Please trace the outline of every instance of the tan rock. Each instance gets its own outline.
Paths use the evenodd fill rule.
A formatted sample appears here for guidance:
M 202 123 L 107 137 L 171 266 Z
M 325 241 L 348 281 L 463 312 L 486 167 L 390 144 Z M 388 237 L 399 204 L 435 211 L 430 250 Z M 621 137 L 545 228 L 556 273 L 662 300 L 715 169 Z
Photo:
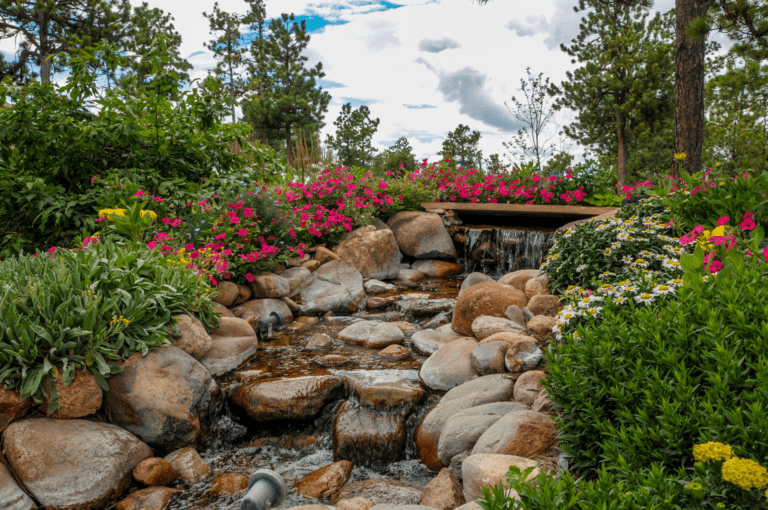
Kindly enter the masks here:
M 337 254 L 330 250 L 324 247 L 319 247 L 315 252 L 315 260 L 322 265 L 328 262 L 335 260 L 340 260 L 340 258 Z
M 178 478 L 178 473 L 168 461 L 160 457 L 151 457 L 140 462 L 133 470 L 133 476 L 135 480 L 147 486 L 164 486 L 169 484 Z
M 227 307 L 232 306 L 239 296 L 240 292 L 236 284 L 228 281 L 219 281 L 216 286 L 216 294 L 210 299 L 213 301 L 223 306 Z
M 462 490 L 462 484 L 453 472 L 447 468 L 443 468 L 435 478 L 431 482 L 426 485 L 421 494 L 419 504 L 439 510 L 453 510 L 466 502 Z
M 545 275 L 540 275 L 535 278 L 528 280 L 525 285 L 525 292 L 526 296 L 530 299 L 537 295 L 542 295 L 551 294 L 548 287 L 549 277 Z
M 152 487 L 139 490 L 133 493 L 126 498 L 119 502 L 114 506 L 115 510 L 165 510 L 170 503 L 174 495 L 180 492 L 178 489 L 174 489 L 163 487 Z
M 555 442 L 557 430 L 550 416 L 530 410 L 510 412 L 488 428 L 480 437 L 472 450 L 472 454 L 486 453 L 512 455 L 528 458 L 545 455 Z
M 343 460 L 326 466 L 314 471 L 306 476 L 295 485 L 296 491 L 304 497 L 314 499 L 329 499 L 349 480 L 353 467 L 352 461 Z
M 212 331 L 212 334 L 224 337 L 241 337 L 256 336 L 256 333 L 251 325 L 246 321 L 240 318 L 221 317 L 220 319 L 219 326 Z
M 4 463 L 0 462 L 0 508 L 7 510 L 37 510 L 37 506 L 33 501 L 20 487 L 9 468 Z
M 343 341 L 371 347 L 380 348 L 399 343 L 404 340 L 404 333 L 397 327 L 389 323 L 377 321 L 362 321 L 352 324 L 337 334 L 337 339 Z
M 369 297 L 366 302 L 366 309 L 370 310 L 374 310 L 383 309 L 389 307 L 399 299 L 399 296 L 391 296 L 386 298 L 376 297 Z
M 257 299 L 274 298 L 280 298 L 290 296 L 290 284 L 287 278 L 273 273 L 263 273 L 253 278 L 255 279 L 249 283 L 252 290 L 252 296 Z
M 56 419 L 67 419 L 84 417 L 95 413 L 102 407 L 103 391 L 96 380 L 95 376 L 89 371 L 84 372 L 77 370 L 74 377 L 69 386 L 64 386 L 61 373 L 53 383 L 58 396 L 56 401 L 61 407 L 49 416 Z M 50 403 L 50 397 L 43 397 L 42 409 L 47 413 Z
M 390 323 L 397 327 L 407 336 L 408 336 L 418 331 L 418 327 L 410 323 L 402 321 L 398 321 Z
M 559 297 L 549 294 L 537 294 L 531 298 L 528 304 L 528 309 L 535 315 L 546 315 L 555 316 L 564 307 L 564 303 L 561 303 Z
M 411 269 L 422 273 L 429 277 L 446 277 L 458 275 L 463 272 L 463 266 L 457 263 L 439 260 L 417 260 L 412 264 Z
M 283 297 L 282 299 L 283 301 L 294 314 L 300 310 L 300 305 L 288 297 Z
M 237 284 L 238 288 L 238 296 L 232 306 L 236 306 L 240 304 L 249 300 L 252 295 L 252 291 L 250 287 L 242 284 Z
M 472 322 L 472 331 L 476 339 L 480 341 L 500 332 L 506 332 L 520 334 L 525 333 L 525 327 L 515 322 L 505 318 L 481 315 Z
M 398 360 L 402 360 L 410 358 L 410 352 L 404 347 L 400 345 L 391 345 L 376 353 L 380 356 L 392 359 Z
M 177 321 L 176 325 L 181 335 L 181 338 L 173 338 L 173 328 L 170 324 L 166 327 L 171 335 L 170 339 L 174 345 L 188 354 L 195 359 L 199 359 L 205 355 L 213 346 L 212 340 L 202 324 L 196 317 L 186 314 L 174 314 L 173 316 Z
M 296 420 L 312 418 L 320 411 L 325 404 L 337 397 L 342 385 L 341 381 L 337 377 L 330 375 L 310 376 L 260 380 L 240 386 L 232 393 L 231 401 L 242 408 L 255 420 L 261 422 L 266 422 L 292 419 Z
M 472 350 L 479 345 L 473 338 L 460 338 L 449 343 L 443 345 L 423 363 L 419 372 L 419 376 L 425 386 L 435 391 L 447 391 L 473 378 L 477 373 L 472 365 L 470 357 Z
M 525 326 L 527 322 L 527 319 L 525 314 L 519 306 L 515 305 L 510 305 L 504 313 L 504 316 L 508 319 L 513 321 L 521 325 L 521 326 Z
M 457 300 L 453 314 L 451 326 L 454 332 L 466 335 L 472 335 L 472 323 L 477 317 L 484 316 L 503 317 L 506 310 L 510 305 L 516 305 L 522 307 L 526 306 L 528 301 L 524 293 L 517 288 L 492 282 L 484 282 L 473 286 L 466 290 Z
M 310 260 L 305 262 L 300 265 L 305 268 L 311 272 L 315 270 L 321 266 L 321 262 L 315 259 L 316 260 Z
M 426 275 L 420 271 L 408 268 L 404 268 L 399 270 L 396 278 L 396 282 L 401 283 L 415 283 L 424 279 Z
M 348 264 L 358 269 L 364 278 L 385 279 L 392 279 L 398 276 L 400 262 L 402 257 L 393 233 L 389 230 L 364 231 L 358 235 L 354 235 L 340 243 L 333 251 Z
M 338 408 L 333 425 L 333 445 L 334 459 L 353 460 L 357 463 L 365 465 L 371 465 L 378 462 L 387 463 L 402 460 L 405 455 L 406 426 L 404 417 L 398 414 L 383 413 L 353 404 L 351 400 L 347 401 Z
M 506 484 L 506 475 L 509 470 L 510 466 L 516 466 L 523 470 L 536 465 L 535 461 L 517 456 L 494 454 L 477 454 L 468 456 L 462 464 L 463 487 L 465 499 L 470 501 L 482 498 L 482 489 L 486 487 L 495 486 L 502 482 L 508 488 Z M 539 471 L 536 467 L 529 476 L 529 480 L 538 475 Z M 510 496 L 519 500 L 518 493 L 510 488 Z
M 344 499 L 336 502 L 335 507 L 339 510 L 369 510 L 375 505 L 372 501 L 366 498 L 360 497 L 352 497 L 354 498 Z
M 254 317 L 256 322 L 262 318 L 268 317 L 274 311 L 279 312 L 284 318 L 286 324 L 293 321 L 294 316 L 291 310 L 282 299 L 252 299 L 232 309 L 232 312 L 238 317 L 249 320 L 249 317 Z
M 208 473 L 210 469 L 206 462 L 203 460 L 195 449 L 191 447 L 187 447 L 175 451 L 167 455 L 165 459 L 178 473 L 180 477 L 189 482 L 197 480 Z
M 522 373 L 515 383 L 514 390 L 514 401 L 521 402 L 529 405 L 533 404 L 536 399 L 544 389 L 544 388 L 540 381 L 546 378 L 546 374 L 542 371 L 530 371 Z
M 531 338 L 526 339 L 520 338 L 507 349 L 505 356 L 505 366 L 510 373 L 517 374 L 534 369 L 539 364 L 542 359 L 543 355 L 535 340 Z
M 480 341 L 480 345 L 485 345 L 483 344 L 499 341 L 507 342 L 510 346 L 520 340 L 530 340 L 536 342 L 535 338 L 523 334 L 507 332 L 501 332 L 490 336 Z
M 554 335 L 553 330 L 557 322 L 554 317 L 543 315 L 538 315 L 528 321 L 527 326 L 528 332 L 534 336 L 539 340 L 545 340 L 553 338 Z
M 498 281 L 498 283 L 512 286 L 524 292 L 526 283 L 530 280 L 540 275 L 540 271 L 535 269 L 531 269 L 529 270 L 520 270 L 509 273 L 501 277 Z
M 393 231 L 402 252 L 407 255 L 419 259 L 442 258 L 456 258 L 456 249 L 451 238 L 446 229 L 440 216 L 436 214 L 417 211 L 400 211 L 391 216 L 388 220 L 386 225 Z
M 29 397 L 22 402 L 20 399 L 20 393 L 14 390 L 10 390 L 0 386 L 0 433 L 12 422 L 23 417 L 33 405 L 33 401 Z
M 223 317 L 236 317 L 229 308 L 226 307 L 221 305 L 211 307 L 213 311 L 219 313 Z
M 330 501 L 330 505 L 335 505 L 337 501 L 359 497 L 370 500 L 374 504 L 412 505 L 417 504 L 420 496 L 420 489 L 410 484 L 396 480 L 383 479 L 377 478 L 357 482 L 349 483 L 342 487 Z
M 317 363 L 323 366 L 336 366 L 343 365 L 350 362 L 350 358 L 342 355 L 334 354 L 329 354 L 315 359 Z
M 542 390 L 536 399 L 531 406 L 531 410 L 542 413 L 547 413 L 551 411 L 553 407 L 553 403 L 548 394 L 546 390 Z
M 232 472 L 220 475 L 215 478 L 209 490 L 211 495 L 218 497 L 222 497 L 233 496 L 247 489 L 249 481 L 249 477 L 244 474 Z

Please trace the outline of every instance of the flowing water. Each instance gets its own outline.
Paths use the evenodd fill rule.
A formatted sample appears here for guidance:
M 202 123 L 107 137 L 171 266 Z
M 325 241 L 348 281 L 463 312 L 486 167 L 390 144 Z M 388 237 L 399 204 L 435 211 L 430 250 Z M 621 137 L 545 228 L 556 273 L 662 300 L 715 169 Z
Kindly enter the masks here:
M 222 391 L 207 443 L 199 452 L 212 470 L 194 485 L 178 480 L 173 486 L 181 490 L 168 507 L 173 510 L 238 510 L 243 493 L 233 497 L 217 497 L 210 493 L 211 482 L 218 476 L 234 472 L 249 475 L 258 469 L 271 469 L 281 475 L 289 488 L 287 498 L 279 509 L 319 502 L 298 496 L 293 485 L 314 470 L 334 462 L 334 421 L 342 408 L 355 410 L 360 406 L 355 384 L 387 384 L 395 382 L 405 387 L 422 388 L 418 382 L 418 370 L 425 359 L 406 340 L 402 343 L 412 353 L 407 360 L 395 360 L 377 355 L 379 350 L 336 340 L 329 353 L 307 352 L 304 348 L 312 335 L 323 334 L 335 338 L 340 331 L 358 320 L 405 321 L 426 329 L 450 323 L 451 313 L 464 276 L 469 272 L 480 271 L 495 277 L 517 269 L 538 268 L 544 254 L 552 242 L 553 233 L 516 229 L 462 227 L 465 236 L 463 255 L 465 275 L 451 278 L 428 278 L 414 285 L 400 285 L 397 292 L 377 297 L 399 296 L 399 300 L 382 311 L 362 311 L 347 317 L 301 318 L 275 334 L 271 340 L 260 342 L 257 355 L 235 371 L 217 379 Z M 352 482 L 375 478 L 384 478 L 406 482 L 421 488 L 436 476 L 418 460 L 414 437 L 415 431 L 425 414 L 440 398 L 440 393 L 427 393 L 424 397 L 404 405 L 367 410 L 359 421 L 361 429 L 398 424 L 406 430 L 397 445 L 384 447 L 362 436 L 354 446 Z M 343 397 L 327 405 L 312 421 L 257 424 L 236 406 L 228 404 L 229 396 L 244 381 L 253 382 L 258 380 L 327 374 L 334 374 L 344 381 Z M 321 360 L 326 353 L 344 357 L 330 362 Z

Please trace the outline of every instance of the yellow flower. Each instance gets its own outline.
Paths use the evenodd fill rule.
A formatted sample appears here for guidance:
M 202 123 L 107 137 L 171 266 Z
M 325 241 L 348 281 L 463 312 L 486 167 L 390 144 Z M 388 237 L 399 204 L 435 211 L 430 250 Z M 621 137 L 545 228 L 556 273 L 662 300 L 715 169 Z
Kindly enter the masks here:
M 675 161 L 681 161 L 686 159 L 686 154 L 684 153 L 675 153 L 674 156 Z
M 715 166 L 719 166 L 722 164 L 720 162 L 716 162 L 715 165 Z
M 150 218 L 154 220 L 155 218 L 156 220 L 157 216 L 155 212 L 150 210 L 141 210 L 140 213 L 142 217 L 147 214 L 149 214 Z
M 722 461 L 727 460 L 735 456 L 734 452 L 730 445 L 728 445 L 716 442 L 709 442 L 693 446 L 693 455 L 696 461 L 704 462 L 715 461 Z
M 686 488 L 693 490 L 699 490 L 702 488 L 701 484 L 697 483 L 691 483 L 687 485 Z
M 98 212 L 98 216 L 101 217 L 105 217 L 109 218 L 112 214 L 113 215 L 119 216 L 123 218 L 125 217 L 125 209 L 103 209 Z
M 710 250 L 714 248 L 714 244 L 706 242 L 712 237 L 715 236 L 725 236 L 725 225 L 721 225 L 710 231 L 706 229 L 698 239 L 697 237 L 697 243 L 702 247 Z
M 756 462 L 750 459 L 741 459 L 737 457 L 732 457 L 724 462 L 722 469 L 722 479 L 739 486 L 745 490 L 750 490 L 753 488 L 762 488 L 768 485 L 768 470 Z

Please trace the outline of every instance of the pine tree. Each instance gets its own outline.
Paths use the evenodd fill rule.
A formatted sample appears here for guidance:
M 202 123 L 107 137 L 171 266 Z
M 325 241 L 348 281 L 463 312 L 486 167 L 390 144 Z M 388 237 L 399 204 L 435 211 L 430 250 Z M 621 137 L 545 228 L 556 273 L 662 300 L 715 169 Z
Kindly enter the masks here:
M 478 150 L 478 145 L 481 135 L 479 131 L 474 131 L 470 134 L 470 127 L 460 124 L 455 130 L 448 133 L 447 137 L 442 144 L 442 150 L 438 154 L 451 159 L 456 159 L 459 164 L 464 168 L 474 168 L 482 171 L 482 151 Z
M 260 95 L 264 95 L 264 89 L 268 81 L 267 70 L 267 47 L 268 37 L 267 33 L 268 23 L 266 17 L 266 8 L 264 4 L 264 0 L 245 0 L 250 6 L 250 10 L 243 20 L 243 22 L 249 24 L 249 28 L 251 33 L 251 41 L 249 50 L 251 56 L 247 60 L 250 75 L 255 78 L 256 86 Z
M 561 49 L 572 57 L 572 63 L 581 65 L 573 72 L 567 72 L 567 79 L 559 86 L 551 86 L 551 94 L 559 95 L 556 108 L 566 107 L 576 111 L 576 120 L 564 129 L 566 135 L 591 149 L 591 151 L 616 164 L 618 183 L 626 183 L 629 169 L 637 171 L 649 164 L 656 167 L 663 161 L 670 161 L 672 154 L 671 126 L 673 111 L 672 54 L 673 46 L 670 19 L 659 14 L 649 20 L 649 1 L 627 3 L 621 0 L 579 0 L 579 6 L 574 10 L 586 12 L 580 24 L 580 33 L 570 46 L 561 45 Z
M 342 106 L 340 114 L 334 124 L 337 128 L 335 137 L 329 135 L 326 142 L 335 152 L 342 165 L 349 167 L 354 166 L 361 167 L 369 165 L 376 149 L 371 147 L 371 139 L 381 121 L 377 117 L 374 121 L 369 118 L 370 112 L 368 107 L 364 105 L 355 110 L 351 110 L 351 103 L 347 103 Z
M 218 32 L 223 32 L 214 39 L 203 45 L 211 50 L 219 61 L 212 71 L 215 76 L 221 78 L 228 87 L 231 104 L 232 123 L 236 122 L 236 114 L 235 109 L 238 99 L 245 93 L 247 84 L 242 75 L 244 60 L 244 55 L 247 48 L 242 42 L 240 28 L 244 23 L 244 17 L 234 13 L 228 13 L 220 10 L 218 2 L 216 2 L 210 15 L 203 12 L 203 16 L 209 20 L 211 34 Z
M 380 177 L 386 175 L 390 171 L 392 174 L 413 172 L 417 167 L 416 159 L 411 146 L 406 137 L 400 137 L 396 143 L 381 153 L 374 156 L 371 164 L 370 171 L 375 175 Z
M 243 113 L 248 122 L 268 140 L 284 140 L 287 165 L 292 165 L 292 135 L 295 128 L 300 127 L 304 133 L 318 132 L 324 125 L 323 120 L 331 96 L 320 88 L 315 88 L 315 79 L 325 77 L 321 63 L 310 69 L 303 67 L 307 57 L 300 55 L 311 39 L 306 33 L 306 22 L 296 23 L 294 15 L 283 14 L 281 18 L 272 20 L 269 25 L 270 33 L 265 45 L 267 83 L 261 82 L 259 95 L 243 100 Z
M 55 63 L 51 57 L 64 53 L 71 53 L 82 47 L 92 46 L 102 40 L 117 41 L 123 38 L 130 23 L 130 3 L 126 0 L 0 0 L 0 39 L 21 37 L 16 61 L 3 67 L 5 73 L 10 73 L 20 78 L 29 71 L 29 65 L 39 66 L 41 82 L 50 83 L 51 75 L 62 70 L 61 64 Z

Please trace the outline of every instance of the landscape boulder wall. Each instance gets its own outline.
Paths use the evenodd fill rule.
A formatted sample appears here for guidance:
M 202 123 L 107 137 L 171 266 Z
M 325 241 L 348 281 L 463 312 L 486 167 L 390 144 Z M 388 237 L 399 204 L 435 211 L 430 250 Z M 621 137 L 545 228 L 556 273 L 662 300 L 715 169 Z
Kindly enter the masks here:
M 364 278 L 373 278 L 382 280 L 396 278 L 400 270 L 399 266 L 402 258 L 395 236 L 391 230 L 373 230 L 369 227 L 364 227 L 352 232 L 349 237 L 337 245 L 334 251 L 341 259 L 358 270 Z
M 80 419 L 60 420 L 45 418 L 32 418 L 11 424 L 2 435 L 7 461 L 26 488 L 47 510 L 84 510 L 108 508 L 131 484 L 131 473 L 135 466 L 152 455 L 149 446 L 127 431 L 117 426 Z
M 453 259 L 457 258 L 457 252 L 452 240 L 443 224 L 442 220 L 438 214 L 415 211 L 400 211 L 391 216 L 387 222 L 387 226 L 393 231 L 399 247 L 404 254 L 418 259 L 447 258 Z
M 504 313 L 510 305 L 515 305 L 521 308 L 527 306 L 528 300 L 524 292 L 514 287 L 493 282 L 483 282 L 466 289 L 458 298 L 454 309 L 451 326 L 453 331 L 460 334 L 473 336 L 472 324 L 476 318 L 481 316 L 504 317 Z
M 108 416 L 111 422 L 131 432 L 156 449 L 164 453 L 186 446 L 196 446 L 204 436 L 212 403 L 219 390 L 208 371 L 201 364 L 179 348 L 171 346 L 162 346 L 151 351 L 144 357 L 138 352 L 121 364 L 123 371 L 109 378 L 109 390 L 106 394 Z

